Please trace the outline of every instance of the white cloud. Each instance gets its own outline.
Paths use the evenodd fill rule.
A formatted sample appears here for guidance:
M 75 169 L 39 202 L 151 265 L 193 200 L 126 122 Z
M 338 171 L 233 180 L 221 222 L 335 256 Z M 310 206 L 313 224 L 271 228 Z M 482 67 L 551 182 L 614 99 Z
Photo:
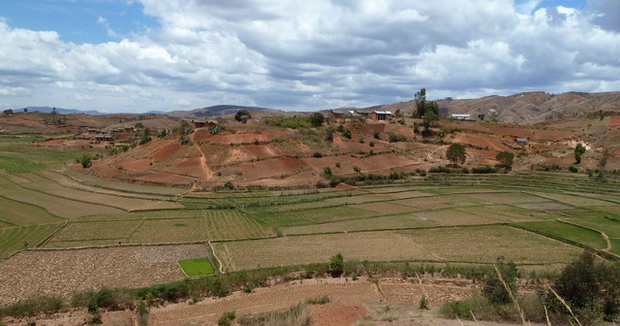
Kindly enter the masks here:
M 21 87 L 11 87 L 1 88 L 0 86 L 0 96 L 8 96 L 27 95 L 31 93 L 28 89 Z
M 11 96 L 17 107 L 30 105 L 27 101 L 59 100 L 56 106 L 75 107 L 88 99 L 88 108 L 133 110 L 176 109 L 226 103 L 267 106 L 282 109 L 316 110 L 337 106 L 363 106 L 410 99 L 417 88 L 425 87 L 438 97 L 483 96 L 491 94 L 507 94 L 533 89 L 553 92 L 610 90 L 618 86 L 617 77 L 620 72 L 620 28 L 611 17 L 620 11 L 612 0 L 601 1 L 594 11 L 584 11 L 560 6 L 535 10 L 541 1 L 484 0 L 453 1 L 389 0 L 326 0 L 304 1 L 237 0 L 224 2 L 215 0 L 141 0 L 145 13 L 158 19 L 162 25 L 148 34 L 137 35 L 114 42 L 78 45 L 62 42 L 56 32 L 38 32 L 10 27 L 6 21 L 0 19 L 0 91 L 0 96 Z M 105 17 L 100 17 L 97 22 L 113 33 Z

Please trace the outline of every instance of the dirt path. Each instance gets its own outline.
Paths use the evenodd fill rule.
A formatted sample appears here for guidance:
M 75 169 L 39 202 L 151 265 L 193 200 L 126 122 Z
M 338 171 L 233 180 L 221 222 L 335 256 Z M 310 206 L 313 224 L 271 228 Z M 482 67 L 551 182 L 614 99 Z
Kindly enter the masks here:
M 217 325 L 217 320 L 224 312 L 235 311 L 238 318 L 245 315 L 285 309 L 311 298 L 326 296 L 330 299 L 329 303 L 321 305 L 308 305 L 312 326 L 349 326 L 360 320 L 367 320 L 373 325 L 418 325 L 435 326 L 480 325 L 499 326 L 504 324 L 450 320 L 438 318 L 438 308 L 445 302 L 469 297 L 477 288 L 470 281 L 464 280 L 425 279 L 421 285 L 417 279 L 407 280 L 399 279 L 381 279 L 378 284 L 366 278 L 355 281 L 341 278 L 337 279 L 310 279 L 281 284 L 267 288 L 257 288 L 251 293 L 237 292 L 228 297 L 219 299 L 208 298 L 193 305 L 182 303 L 151 309 L 149 326 Z M 426 294 L 432 306 L 431 311 L 421 310 L 417 307 L 422 294 Z
M 206 157 L 207 157 L 203 150 L 195 140 L 195 133 L 193 133 L 192 132 L 190 140 L 191 139 L 193 144 L 201 154 L 200 160 L 200 164 L 203 172 L 205 174 L 205 178 L 208 180 L 213 178 L 214 174 L 212 170 L 208 167 L 208 165 L 206 161 Z

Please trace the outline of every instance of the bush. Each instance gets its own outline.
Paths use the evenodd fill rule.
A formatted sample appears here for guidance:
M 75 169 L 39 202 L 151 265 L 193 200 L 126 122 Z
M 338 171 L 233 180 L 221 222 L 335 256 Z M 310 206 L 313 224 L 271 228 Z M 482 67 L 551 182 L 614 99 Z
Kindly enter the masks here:
M 320 152 L 316 152 L 312 154 L 312 157 L 317 158 L 322 158 L 323 156 Z
M 489 301 L 493 305 L 501 305 L 511 302 L 511 294 L 507 291 L 506 286 L 509 288 L 513 296 L 517 294 L 517 283 L 518 271 L 515 263 L 511 261 L 507 263 L 503 263 L 503 257 L 498 257 L 496 266 L 497 270 L 493 269 L 484 282 L 483 294 Z M 499 271 L 504 282 L 502 283 L 496 271 Z
M 342 133 L 343 137 L 348 138 L 346 139 L 351 139 L 352 137 L 352 133 L 350 129 L 346 128 L 345 128 Z
M 331 301 L 327 295 L 323 295 L 323 296 L 307 299 L 306 302 L 308 304 L 321 305 L 329 303 Z
M 48 314 L 58 312 L 63 306 L 62 299 L 59 297 L 44 296 L 31 299 L 23 300 L 9 306 L 0 307 L 0 317 L 5 316 L 25 317 L 32 316 L 43 313 Z
M 404 135 L 396 133 L 393 133 L 389 135 L 389 142 L 402 142 L 407 141 L 407 137 Z
M 92 165 L 92 159 L 91 155 L 85 154 L 85 156 L 84 154 L 80 160 L 80 164 L 81 164 L 83 168 L 90 168 Z
M 218 326 L 231 326 L 233 322 L 236 317 L 236 315 L 235 311 L 231 311 L 233 312 L 226 312 L 221 315 L 217 322 Z
M 224 297 L 230 294 L 230 290 L 228 286 L 220 279 L 222 278 L 215 278 L 215 279 L 210 285 L 209 289 L 211 293 L 214 297 Z
M 330 258 L 330 262 L 329 267 L 331 276 L 334 277 L 339 277 L 343 274 L 344 270 L 344 259 L 342 254 L 338 253 Z
M 436 166 L 438 167 L 433 167 L 428 171 L 431 173 L 451 173 L 451 170 L 448 168 L 444 166 Z
M 471 169 L 471 172 L 475 174 L 483 174 L 496 173 L 497 171 L 497 169 L 488 165 L 487 166 L 479 167 L 475 167 Z
M 569 171 L 573 173 L 577 173 L 579 171 L 578 167 L 574 166 L 576 165 L 572 165 L 570 166 L 569 167 Z

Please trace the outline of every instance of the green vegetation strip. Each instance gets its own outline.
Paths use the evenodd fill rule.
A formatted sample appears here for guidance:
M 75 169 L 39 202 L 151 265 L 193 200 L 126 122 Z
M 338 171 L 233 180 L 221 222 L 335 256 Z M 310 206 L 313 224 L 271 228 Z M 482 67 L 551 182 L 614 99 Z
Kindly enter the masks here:
M 200 258 L 196 259 L 190 259 L 177 261 L 187 276 L 210 275 L 215 273 L 215 269 L 211 263 L 207 258 Z

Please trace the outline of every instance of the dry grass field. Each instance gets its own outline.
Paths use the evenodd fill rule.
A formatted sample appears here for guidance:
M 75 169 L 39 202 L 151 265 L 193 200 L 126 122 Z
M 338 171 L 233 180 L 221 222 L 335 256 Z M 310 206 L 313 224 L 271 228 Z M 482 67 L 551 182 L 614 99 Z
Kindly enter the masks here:
M 294 264 L 304 264 L 327 261 L 332 254 L 341 253 L 348 259 L 378 261 L 430 261 L 489 263 L 494 262 L 500 255 L 519 264 L 533 264 L 538 265 L 566 263 L 572 260 L 580 253 L 582 249 L 529 232 L 507 226 L 479 226 L 477 227 L 462 227 L 419 229 L 403 231 L 363 232 L 300 236 L 295 236 L 272 239 L 218 243 L 216 253 L 223 261 L 228 270 L 238 270 Z

